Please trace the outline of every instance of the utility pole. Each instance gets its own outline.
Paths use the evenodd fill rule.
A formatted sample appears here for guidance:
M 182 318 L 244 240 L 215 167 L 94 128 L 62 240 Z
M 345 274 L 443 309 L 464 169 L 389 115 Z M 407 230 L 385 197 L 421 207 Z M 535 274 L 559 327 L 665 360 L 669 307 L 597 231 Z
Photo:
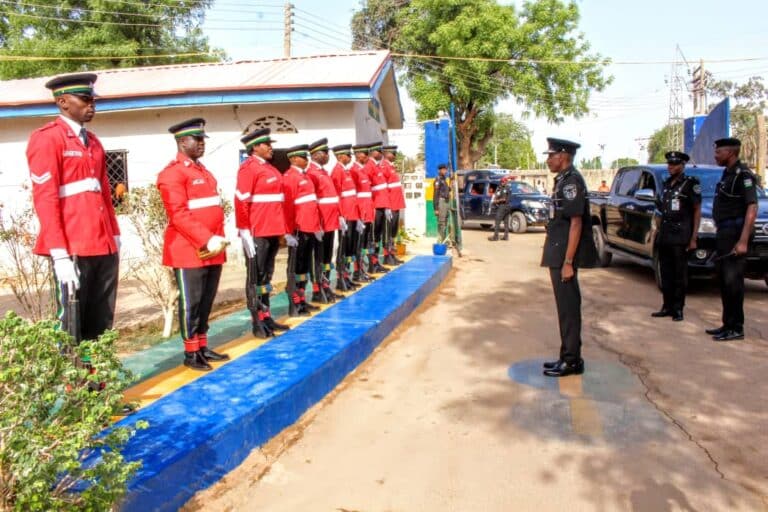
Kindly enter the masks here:
M 667 144 L 670 150 L 682 150 L 683 134 L 683 92 L 685 88 L 684 80 L 681 75 L 681 69 L 684 63 L 687 63 L 678 44 L 675 51 L 668 84 L 670 88 L 668 124 L 670 128 Z
M 284 7 L 284 39 L 283 43 L 284 49 L 284 58 L 291 58 L 291 34 L 293 30 L 293 10 L 294 6 L 289 2 L 287 2 Z
M 707 112 L 707 102 L 704 63 L 701 59 L 699 66 L 693 70 L 692 88 L 693 98 L 693 103 L 694 115 L 705 115 Z
M 766 169 L 767 135 L 766 130 L 765 116 L 761 108 L 756 114 L 757 142 L 756 172 L 760 178 L 761 186 L 765 187 Z

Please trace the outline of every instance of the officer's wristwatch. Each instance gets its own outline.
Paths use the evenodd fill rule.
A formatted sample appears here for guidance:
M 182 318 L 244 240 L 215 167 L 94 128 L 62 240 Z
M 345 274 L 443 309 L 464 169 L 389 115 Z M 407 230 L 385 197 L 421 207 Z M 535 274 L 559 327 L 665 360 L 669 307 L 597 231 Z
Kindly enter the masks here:
M 565 258 L 564 263 L 565 264 L 572 265 L 573 263 L 573 259 L 571 258 Z

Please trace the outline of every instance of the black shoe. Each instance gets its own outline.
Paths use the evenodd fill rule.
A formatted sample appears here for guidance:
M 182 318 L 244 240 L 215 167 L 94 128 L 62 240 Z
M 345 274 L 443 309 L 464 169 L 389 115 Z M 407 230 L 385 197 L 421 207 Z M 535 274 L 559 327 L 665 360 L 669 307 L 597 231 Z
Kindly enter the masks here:
M 275 335 L 273 331 L 264 321 L 256 320 L 258 321 L 252 321 L 252 334 L 256 337 L 262 339 L 266 339 Z
M 387 268 L 377 263 L 375 264 L 370 266 L 369 268 L 369 272 L 372 273 L 385 273 L 389 272 L 390 269 Z
M 673 312 L 665 308 L 663 308 L 658 311 L 651 313 L 652 318 L 653 317 L 660 317 L 673 316 Z
M 488 239 L 490 241 L 497 241 L 500 239 L 496 236 L 489 236 Z
M 713 340 L 718 341 L 723 341 L 742 340 L 744 339 L 744 335 L 743 331 L 729 330 L 724 331 L 720 334 L 716 336 L 713 336 Z
M 270 317 L 265 318 L 264 322 L 270 329 L 275 330 L 281 330 L 283 331 L 290 330 L 290 325 L 278 323 L 270 316 Z
M 711 329 L 706 329 L 705 332 L 706 334 L 716 336 L 721 334 L 727 330 L 725 326 L 722 326 L 717 328 Z
M 672 320 L 675 321 L 682 321 L 685 319 L 684 318 L 682 310 L 677 310 L 672 313 Z
M 505 236 L 500 240 L 507 241 L 509 240 L 509 237 L 507 236 Z
M 198 351 L 209 361 L 226 361 L 230 359 L 230 355 L 218 353 L 207 347 L 203 347 Z
M 563 360 L 559 360 L 555 361 L 551 361 L 545 362 L 542 365 L 544 369 L 552 369 L 559 365 L 562 361 Z
M 298 305 L 297 306 L 296 311 L 296 315 L 294 316 L 311 316 L 311 314 L 309 310 L 307 302 L 303 302 Z
M 361 286 L 361 284 L 352 280 L 353 279 L 348 278 L 344 278 L 348 287 L 349 287 L 353 290 L 355 290 Z
M 194 370 L 203 371 L 209 371 L 213 369 L 204 356 L 199 351 L 192 352 L 185 352 L 185 358 L 183 364 L 188 367 Z
M 392 257 L 395 266 L 398 266 L 404 263 L 405 263 L 405 261 L 400 259 L 393 255 Z
M 560 361 L 558 365 L 550 369 L 546 369 L 542 372 L 545 376 L 556 377 L 564 377 L 570 375 L 581 375 L 584 371 L 584 363 L 582 359 L 578 364 L 570 364 L 564 361 Z
M 315 311 L 319 311 L 321 308 L 312 304 L 310 304 L 306 302 L 302 302 L 301 304 L 306 311 L 310 312 Z

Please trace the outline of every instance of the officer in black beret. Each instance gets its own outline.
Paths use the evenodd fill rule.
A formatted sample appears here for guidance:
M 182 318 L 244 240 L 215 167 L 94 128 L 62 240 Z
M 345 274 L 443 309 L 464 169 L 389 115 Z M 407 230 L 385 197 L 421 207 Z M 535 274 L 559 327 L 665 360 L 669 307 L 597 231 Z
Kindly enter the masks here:
M 716 239 L 716 250 L 719 258 L 718 269 L 723 310 L 722 315 L 722 325 L 718 328 L 705 330 L 716 341 L 740 340 L 744 338 L 744 314 L 743 309 L 745 260 L 757 213 L 757 196 L 758 178 L 739 159 L 741 143 L 737 138 L 724 138 L 715 141 L 715 162 L 725 167 L 721 180 L 717 185 L 713 207 L 713 218 L 717 228 Z
M 670 151 L 665 154 L 670 176 L 663 184 L 661 196 L 657 201 L 657 206 L 662 215 L 656 242 L 658 249 L 663 298 L 663 304 L 660 310 L 652 313 L 651 317 L 662 317 L 671 316 L 674 321 L 682 321 L 687 279 L 687 251 L 695 250 L 697 246 L 697 236 L 701 215 L 701 186 L 697 178 L 685 175 L 684 168 L 690 157 L 685 153 L 677 151 Z
M 597 253 L 592 236 L 591 218 L 586 184 L 582 176 L 573 165 L 575 154 L 580 145 L 567 140 L 548 138 L 547 164 L 551 172 L 557 173 L 554 184 L 550 214 L 541 265 L 548 268 L 555 297 L 560 328 L 561 346 L 558 360 L 544 363 L 544 376 L 561 377 L 573 374 L 581 374 L 584 370 L 584 362 L 581 356 L 581 296 L 577 276 L 578 268 L 594 267 L 597 263 Z

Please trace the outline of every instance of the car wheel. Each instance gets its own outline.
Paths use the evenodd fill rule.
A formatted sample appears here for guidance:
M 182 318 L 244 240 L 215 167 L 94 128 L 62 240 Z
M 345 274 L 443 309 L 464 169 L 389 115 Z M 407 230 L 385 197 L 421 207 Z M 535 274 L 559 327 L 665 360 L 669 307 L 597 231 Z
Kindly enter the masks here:
M 524 215 L 520 212 L 512 212 L 510 220 L 510 230 L 514 233 L 525 233 L 527 230 L 527 222 Z
M 606 250 L 605 238 L 602 229 L 601 225 L 593 225 L 592 228 L 594 242 L 598 256 L 598 262 L 601 267 L 606 267 L 610 265 L 612 258 L 612 253 Z
M 655 280 L 658 288 L 660 291 L 662 288 L 662 282 L 661 275 L 660 262 L 658 252 L 658 250 L 655 250 L 653 256 L 652 262 Z

